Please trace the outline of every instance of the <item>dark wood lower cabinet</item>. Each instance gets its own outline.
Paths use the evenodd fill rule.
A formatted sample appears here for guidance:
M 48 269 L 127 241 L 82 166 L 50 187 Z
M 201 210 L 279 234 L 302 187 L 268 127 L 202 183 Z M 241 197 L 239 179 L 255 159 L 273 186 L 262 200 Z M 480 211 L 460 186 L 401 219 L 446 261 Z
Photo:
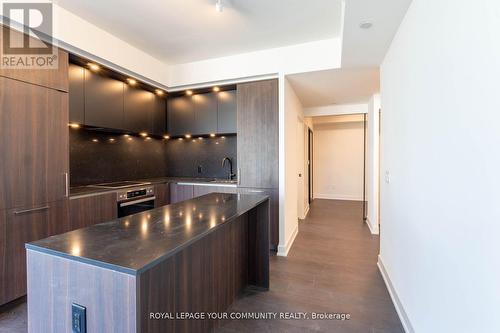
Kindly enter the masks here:
M 155 202 L 155 208 L 158 207 L 164 206 L 170 204 L 170 187 L 168 183 L 164 183 L 166 184 L 157 184 L 154 186 L 155 196 L 156 197 Z
M 170 186 L 170 203 L 175 203 L 191 199 L 194 197 L 194 186 L 192 185 L 184 185 L 175 183 L 171 183 Z
M 71 230 L 87 227 L 92 225 L 109 221 L 117 218 L 117 204 L 116 193 L 106 193 L 97 195 L 75 198 L 70 198 L 70 226 Z
M 185 185 L 173 183 L 170 186 L 170 192 L 171 203 L 174 203 L 187 200 L 207 194 L 216 192 L 223 193 L 259 194 L 269 195 L 270 199 L 270 244 L 272 250 L 277 250 L 279 242 L 279 189 L 273 189 L 247 188 L 238 187 L 195 185 Z
M 68 204 L 67 200 L 62 200 L 56 202 L 44 204 L 24 209 L 13 209 L 0 211 L 0 284 L 0 304 L 4 304 L 22 296 L 26 295 L 26 258 L 25 243 L 34 241 L 45 238 L 49 236 L 68 231 Z

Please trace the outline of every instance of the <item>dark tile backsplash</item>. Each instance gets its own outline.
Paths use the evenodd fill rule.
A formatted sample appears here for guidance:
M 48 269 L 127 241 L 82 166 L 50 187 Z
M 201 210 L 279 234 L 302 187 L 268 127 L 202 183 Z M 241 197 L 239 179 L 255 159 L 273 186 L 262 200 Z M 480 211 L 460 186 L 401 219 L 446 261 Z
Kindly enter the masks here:
M 167 144 L 168 167 L 167 176 L 191 177 L 227 178 L 229 171 L 229 165 L 227 164 L 222 168 L 222 159 L 226 156 L 230 158 L 233 164 L 233 173 L 236 173 L 237 167 L 236 163 L 237 141 L 237 136 L 228 136 L 224 138 L 206 138 L 194 141 L 190 140 L 170 140 Z M 198 166 L 201 166 L 201 173 L 198 172 Z
M 131 180 L 169 176 L 174 177 L 197 177 L 226 178 L 229 171 L 228 165 L 223 169 L 221 165 L 222 159 L 226 156 L 230 157 L 233 163 L 233 172 L 236 173 L 236 136 L 229 136 L 225 138 L 207 138 L 193 142 L 192 140 L 172 140 L 146 139 L 139 137 L 97 132 L 85 129 L 70 130 L 70 176 L 71 186 L 77 186 L 125 180 Z M 201 164 L 202 173 L 198 173 L 198 168 Z
M 125 137 L 124 135 L 103 133 L 82 129 L 70 130 L 70 174 L 71 186 L 76 186 L 126 180 L 161 177 L 165 176 L 167 171 L 166 141 L 155 139 L 147 140 L 141 137 Z

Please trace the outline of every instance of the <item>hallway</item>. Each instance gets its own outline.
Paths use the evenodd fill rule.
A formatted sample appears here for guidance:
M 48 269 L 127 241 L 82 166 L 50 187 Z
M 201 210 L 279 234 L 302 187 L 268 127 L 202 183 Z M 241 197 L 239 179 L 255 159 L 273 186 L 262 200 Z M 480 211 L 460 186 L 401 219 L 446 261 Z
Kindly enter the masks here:
M 271 286 L 269 292 L 253 293 L 235 303 L 230 310 L 239 312 L 243 311 L 276 312 L 282 311 L 297 312 L 321 312 L 350 313 L 351 319 L 347 321 L 278 320 L 258 321 L 233 321 L 225 323 L 219 332 L 298 332 L 311 331 L 348 333 L 352 332 L 369 333 L 389 333 L 404 332 L 383 280 L 376 265 L 380 238 L 371 234 L 367 226 L 360 221 L 362 214 L 361 202 L 316 199 L 312 204 L 307 218 L 299 224 L 300 230 L 288 257 L 271 256 Z

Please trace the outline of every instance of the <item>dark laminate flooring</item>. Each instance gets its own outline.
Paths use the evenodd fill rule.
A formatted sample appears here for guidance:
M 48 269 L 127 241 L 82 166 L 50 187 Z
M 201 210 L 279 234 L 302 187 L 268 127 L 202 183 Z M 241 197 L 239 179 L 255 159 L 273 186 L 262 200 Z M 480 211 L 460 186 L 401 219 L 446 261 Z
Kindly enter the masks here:
M 376 264 L 379 247 L 379 237 L 371 235 L 367 226 L 361 222 L 362 206 L 360 202 L 348 201 L 322 200 L 317 199 L 312 204 L 307 218 L 299 224 L 299 231 L 288 257 L 271 256 L 271 286 L 268 292 L 250 292 L 234 304 L 230 310 L 237 312 L 255 311 L 262 312 L 280 312 L 284 311 L 297 312 L 331 312 L 348 313 L 352 316 L 349 321 L 314 320 L 272 320 L 262 321 L 242 320 L 226 321 L 217 332 L 340 332 L 395 333 L 404 332 L 381 275 Z
M 271 256 L 271 286 L 268 292 L 250 292 L 234 304 L 230 310 L 240 312 L 248 311 L 271 312 L 334 312 L 349 313 L 351 317 L 350 321 L 274 320 L 253 321 L 251 320 L 227 321 L 217 331 L 221 333 L 238 332 L 321 332 L 400 333 L 404 332 L 376 264 L 379 244 L 378 237 L 371 235 L 366 225 L 361 223 L 361 202 L 322 200 L 317 199 L 311 206 L 307 219 L 299 224 L 300 231 L 287 258 Z M 27 332 L 26 303 L 22 300 L 14 304 L 0 308 L 0 332 L 21 333 Z

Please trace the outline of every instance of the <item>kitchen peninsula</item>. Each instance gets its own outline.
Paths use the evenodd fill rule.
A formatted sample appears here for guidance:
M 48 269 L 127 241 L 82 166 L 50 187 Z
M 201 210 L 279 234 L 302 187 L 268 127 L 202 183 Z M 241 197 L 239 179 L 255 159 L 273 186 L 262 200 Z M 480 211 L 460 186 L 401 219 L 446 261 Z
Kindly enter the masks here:
M 211 193 L 203 196 L 51 237 L 27 244 L 29 332 L 69 332 L 74 325 L 86 325 L 87 332 L 191 332 L 208 331 L 218 324 L 213 320 L 160 320 L 150 319 L 150 313 L 196 313 L 223 312 L 247 286 L 254 286 L 265 290 L 269 288 L 269 197 L 260 195 Z

